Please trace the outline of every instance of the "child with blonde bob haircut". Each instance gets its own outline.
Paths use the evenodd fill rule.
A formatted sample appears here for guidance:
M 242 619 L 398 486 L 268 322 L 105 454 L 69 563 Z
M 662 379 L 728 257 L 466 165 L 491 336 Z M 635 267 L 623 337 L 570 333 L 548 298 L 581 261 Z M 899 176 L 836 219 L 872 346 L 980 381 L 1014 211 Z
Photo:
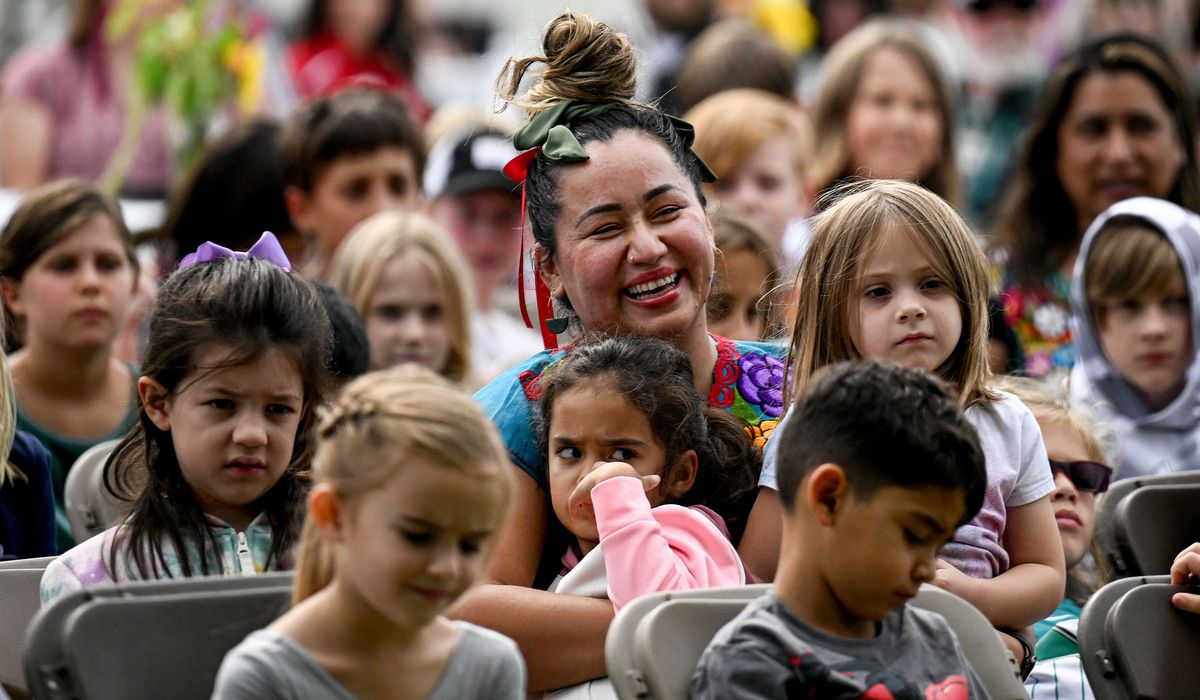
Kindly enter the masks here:
M 255 632 L 228 654 L 217 677 L 214 698 L 390 697 L 524 699 L 525 671 L 516 644 L 498 633 L 464 622 L 447 620 L 441 613 L 478 579 L 509 507 L 512 487 L 506 452 L 495 430 L 474 400 L 425 368 L 406 366 L 362 376 L 350 383 L 322 416 L 313 468 L 316 483 L 310 492 L 294 587 L 294 607 L 265 630 Z
M 795 103 L 763 90 L 744 88 L 723 91 L 701 101 L 683 116 L 696 127 L 694 149 L 719 179 L 705 188 L 707 194 L 723 204 L 732 205 L 754 219 L 767 235 L 771 248 L 782 252 L 788 260 L 798 259 L 798 226 L 809 210 L 806 172 L 812 152 L 812 130 L 807 118 Z
M 377 370 L 411 362 L 422 365 L 459 384 L 471 384 L 469 319 L 472 294 L 466 265 L 448 233 L 427 216 L 408 211 L 392 210 L 370 217 L 355 228 L 339 248 L 331 263 L 330 285 L 349 298 L 364 320 L 370 345 L 370 369 Z
M 987 466 L 988 483 L 982 511 L 959 530 L 940 555 L 935 583 L 971 601 L 998 629 L 1021 630 L 1046 617 L 1061 600 L 1064 582 L 1063 555 L 1049 503 L 1053 483 L 1041 435 L 1033 415 L 1014 397 L 991 388 L 986 356 L 988 279 L 985 259 L 967 225 L 948 203 L 920 186 L 903 181 L 875 180 L 839 188 L 834 199 L 814 221 L 811 245 L 798 274 L 798 303 L 790 353 L 794 395 L 801 395 L 818 369 L 834 363 L 865 358 L 878 359 L 930 372 L 947 383 L 979 435 Z M 776 489 L 776 452 L 769 441 L 760 485 Z
M 850 177 L 879 178 L 900 178 L 920 184 L 955 205 L 960 199 L 961 186 L 954 148 L 955 98 L 951 87 L 918 24 L 903 20 L 883 19 L 866 23 L 839 40 L 825 59 L 819 92 L 813 108 L 816 147 L 812 159 L 810 181 L 817 194 Z M 907 115 L 903 120 L 892 117 L 898 112 Z M 905 148 L 892 147 L 898 140 Z
M 957 397 L 962 408 L 996 400 L 998 395 L 989 389 L 990 373 L 985 356 L 975 351 L 987 342 L 987 294 L 989 282 L 985 259 L 966 224 L 942 198 L 900 180 L 879 180 L 846 185 L 827 194 L 823 201 L 837 204 L 837 210 L 825 212 L 815 219 L 810 251 L 798 274 L 799 296 L 792 342 L 793 395 L 799 396 L 816 370 L 831 363 L 863 357 L 851 336 L 848 312 L 862 282 L 858 275 L 864 260 L 879 248 L 884 233 L 903 229 L 935 275 L 948 283 L 961 310 L 961 330 L 952 352 L 935 372 L 958 390 Z M 838 312 L 829 314 L 827 306 Z
M 1072 292 L 1073 331 L 1080 360 L 1071 373 L 1071 399 L 1096 406 L 1101 417 L 1113 425 L 1120 447 L 1114 465 L 1122 478 L 1196 468 L 1200 453 L 1200 367 L 1196 360 L 1200 346 L 1200 216 L 1165 200 L 1139 196 L 1112 205 L 1093 222 L 1085 235 L 1076 264 Z

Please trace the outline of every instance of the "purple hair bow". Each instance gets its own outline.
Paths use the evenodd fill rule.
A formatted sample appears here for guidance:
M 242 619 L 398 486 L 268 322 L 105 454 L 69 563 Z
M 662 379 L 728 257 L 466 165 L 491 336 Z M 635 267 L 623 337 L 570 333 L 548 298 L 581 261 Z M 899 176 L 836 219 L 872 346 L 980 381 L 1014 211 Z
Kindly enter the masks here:
M 195 264 L 226 258 L 232 258 L 241 260 L 254 258 L 266 260 L 275 264 L 285 271 L 291 271 L 291 264 L 276 237 L 270 232 L 264 232 L 256 243 L 245 252 L 235 251 L 211 242 L 205 242 L 198 247 L 195 252 L 187 255 L 179 262 L 178 269 L 183 269 Z

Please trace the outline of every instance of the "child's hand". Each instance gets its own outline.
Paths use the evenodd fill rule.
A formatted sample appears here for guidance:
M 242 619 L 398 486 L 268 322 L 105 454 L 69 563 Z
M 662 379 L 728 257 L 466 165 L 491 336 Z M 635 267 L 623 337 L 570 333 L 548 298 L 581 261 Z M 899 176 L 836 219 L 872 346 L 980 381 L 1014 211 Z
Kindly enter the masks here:
M 939 557 L 936 561 L 936 569 L 934 579 L 930 582 L 961 597 L 966 597 L 966 591 L 974 580 L 952 565 Z
M 591 495 L 592 489 L 603 482 L 616 477 L 626 476 L 640 479 L 643 483 L 644 490 L 649 491 L 654 488 L 660 483 L 661 479 L 658 475 L 643 476 L 627 463 L 621 462 L 596 462 L 591 471 L 577 484 L 568 500 L 568 507 L 572 513 L 584 508 L 589 514 L 592 508 Z
M 1170 571 L 1171 583 L 1175 585 L 1187 584 L 1192 577 L 1200 578 L 1200 543 L 1194 543 L 1182 551 L 1175 559 Z M 1178 608 L 1185 611 L 1196 613 L 1200 613 L 1200 594 L 1177 593 L 1172 598 L 1172 603 Z

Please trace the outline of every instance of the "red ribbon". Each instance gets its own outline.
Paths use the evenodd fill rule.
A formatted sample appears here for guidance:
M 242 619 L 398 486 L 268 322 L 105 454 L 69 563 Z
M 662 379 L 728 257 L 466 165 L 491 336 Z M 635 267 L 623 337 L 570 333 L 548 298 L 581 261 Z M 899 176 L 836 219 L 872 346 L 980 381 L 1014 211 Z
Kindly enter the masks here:
M 533 329 L 535 325 L 528 314 L 525 295 L 525 260 L 528 252 L 524 246 L 526 215 L 526 177 L 529 167 L 541 150 L 536 147 L 519 154 L 508 162 L 503 169 L 503 173 L 510 179 L 521 184 L 521 216 L 522 248 L 519 265 L 519 278 L 518 291 L 521 314 L 526 327 Z M 544 347 L 548 350 L 558 349 L 557 335 L 550 331 L 545 322 L 553 313 L 549 289 L 536 269 L 534 273 L 535 285 L 536 311 L 538 319 L 537 328 L 542 336 Z

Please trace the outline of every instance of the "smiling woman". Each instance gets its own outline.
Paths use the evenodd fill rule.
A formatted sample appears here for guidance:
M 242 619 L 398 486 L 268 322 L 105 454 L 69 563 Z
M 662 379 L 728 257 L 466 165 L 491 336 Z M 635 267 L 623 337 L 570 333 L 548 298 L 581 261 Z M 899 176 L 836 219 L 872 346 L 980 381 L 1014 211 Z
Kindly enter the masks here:
M 1036 377 L 1073 366 L 1076 355 L 1068 320 L 1070 277 L 1084 233 L 1095 217 L 1116 202 L 1139 195 L 1161 198 L 1195 211 L 1200 207 L 1200 172 L 1197 168 L 1194 103 L 1187 84 L 1168 55 L 1157 45 L 1133 35 L 1114 35 L 1091 41 L 1060 62 L 1051 74 L 993 232 L 994 256 L 1001 267 L 1001 295 L 1005 322 L 1015 331 L 1024 351 L 1027 373 Z
M 605 25 L 568 11 L 549 23 L 541 55 L 512 61 L 501 81 L 502 97 L 514 99 L 525 72 L 539 62 L 547 65 L 540 78 L 518 103 L 531 114 L 531 122 L 514 137 L 515 146 L 525 150 L 527 214 L 535 237 L 538 271 L 560 316 L 569 317 L 583 336 L 632 333 L 663 338 L 684 352 L 691 361 L 696 389 L 714 406 L 745 420 L 757 439 L 769 435 L 782 411 L 782 349 L 772 345 L 731 341 L 708 333 L 706 307 L 714 270 L 714 241 L 700 184 L 712 175 L 691 150 L 691 126 L 633 102 L 635 65 L 629 40 Z M 546 457 L 538 447 L 534 416 L 542 378 L 564 355 L 564 351 L 546 351 L 528 359 L 476 394 L 499 428 L 518 473 L 513 510 L 485 578 L 492 584 L 469 595 L 456 611 L 462 617 L 502 631 L 518 641 L 529 665 L 533 689 L 560 687 L 604 675 L 603 638 L 613 613 L 609 602 L 541 591 L 559 571 L 566 531 L 550 519 Z M 768 501 L 759 522 L 778 529 L 777 512 Z M 742 553 L 753 572 L 758 559 L 743 546 Z
M 558 229 L 561 238 L 555 255 L 542 257 L 541 270 L 553 297 L 571 306 L 586 329 L 610 333 L 636 332 L 648 335 L 678 338 L 681 345 L 692 345 L 699 351 L 709 344 L 704 309 L 714 267 L 712 231 L 696 188 L 653 137 L 631 130 L 614 131 L 609 141 L 592 143 L 587 162 L 563 170 L 558 183 L 563 203 Z

